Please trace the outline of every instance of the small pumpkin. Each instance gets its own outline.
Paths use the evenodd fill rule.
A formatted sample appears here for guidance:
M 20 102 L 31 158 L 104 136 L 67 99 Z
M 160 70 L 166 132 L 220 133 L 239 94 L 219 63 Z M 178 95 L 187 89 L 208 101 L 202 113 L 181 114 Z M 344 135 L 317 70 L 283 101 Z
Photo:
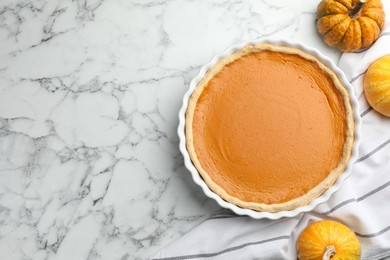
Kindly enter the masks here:
M 338 222 L 329 220 L 325 220 L 323 221 L 313 222 L 301 233 L 297 241 L 297 248 L 298 258 L 301 260 L 340 260 L 345 259 L 352 260 L 356 260 L 360 259 L 361 251 L 359 241 L 353 231 L 346 226 Z
M 367 100 L 373 109 L 386 116 L 390 117 L 390 55 L 385 55 L 372 63 L 369 67 L 366 74 L 364 78 L 364 90 Z
M 328 45 L 337 47 L 344 52 L 352 52 L 370 47 L 377 39 L 384 25 L 385 19 L 385 15 L 381 1 L 382 0 L 322 0 L 317 8 L 317 18 L 318 16 L 317 26 L 318 32 L 323 36 L 324 40 Z

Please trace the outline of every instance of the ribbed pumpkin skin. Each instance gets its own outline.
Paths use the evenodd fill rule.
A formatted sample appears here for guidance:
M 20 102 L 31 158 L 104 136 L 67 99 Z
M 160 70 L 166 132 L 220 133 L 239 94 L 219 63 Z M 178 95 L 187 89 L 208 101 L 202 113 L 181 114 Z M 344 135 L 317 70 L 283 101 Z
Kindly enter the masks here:
M 318 16 L 317 26 L 318 32 L 323 36 L 324 40 L 328 45 L 337 47 L 344 52 L 353 52 L 358 50 L 367 48 L 373 44 L 378 38 L 385 22 L 385 14 L 383 10 L 383 6 L 380 0 L 366 0 L 359 12 L 351 17 L 349 12 L 360 4 L 360 0 L 324 0 L 317 6 L 317 18 Z
M 365 76 L 364 81 L 364 91 L 368 102 L 375 110 L 384 115 L 390 117 L 390 55 L 387 55 L 380 58 L 371 64 Z
M 330 260 L 359 260 L 361 253 L 360 244 L 355 234 L 349 228 L 342 224 L 335 221 L 326 220 L 312 223 L 301 233 L 297 241 L 297 248 L 298 258 L 301 260 L 321 260 L 327 246 L 333 245 L 336 249 L 336 254 Z

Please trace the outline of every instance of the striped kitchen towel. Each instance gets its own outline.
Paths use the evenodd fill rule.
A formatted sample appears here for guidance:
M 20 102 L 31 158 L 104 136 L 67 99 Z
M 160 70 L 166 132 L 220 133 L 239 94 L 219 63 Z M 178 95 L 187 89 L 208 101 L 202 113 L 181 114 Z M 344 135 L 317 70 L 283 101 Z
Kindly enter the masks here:
M 362 245 L 362 259 L 390 259 L 390 118 L 385 118 L 372 109 L 368 104 L 363 94 L 363 83 L 364 75 L 370 63 L 382 56 L 390 53 L 390 25 L 388 21 L 379 39 L 370 49 L 359 53 L 343 54 L 339 62 L 339 67 L 343 70 L 353 86 L 359 101 L 362 120 L 361 145 L 359 151 L 359 158 L 353 168 L 351 175 L 345 182 L 340 190 L 334 194 L 328 202 L 320 205 L 312 212 L 298 215 L 297 217 L 273 221 L 269 220 L 255 220 L 248 217 L 238 216 L 228 211 L 224 210 L 201 224 L 193 230 L 166 248 L 157 253 L 153 258 L 162 260 L 195 259 L 296 259 L 295 245 L 297 237 L 310 221 L 324 219 L 334 219 L 346 224 L 355 231 Z M 386 13 L 390 14 L 390 1 L 384 1 Z

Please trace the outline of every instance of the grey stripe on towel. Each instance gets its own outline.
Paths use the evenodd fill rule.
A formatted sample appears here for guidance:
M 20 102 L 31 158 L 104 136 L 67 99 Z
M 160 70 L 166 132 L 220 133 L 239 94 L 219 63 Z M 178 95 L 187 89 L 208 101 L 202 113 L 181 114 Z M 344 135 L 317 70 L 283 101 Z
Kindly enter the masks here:
M 196 254 L 188 255 L 176 256 L 163 258 L 159 258 L 151 259 L 152 260 L 181 260 L 186 259 L 203 258 L 212 257 L 227 253 L 241 249 L 246 247 L 249 246 L 262 244 L 279 240 L 286 240 L 290 239 L 290 238 L 289 234 L 285 236 L 281 236 L 273 238 L 263 240 L 259 241 L 245 243 L 237 246 L 227 248 L 223 250 L 217 252 L 211 253 Z
M 363 112 L 362 112 L 360 116 L 363 118 L 363 117 L 371 111 L 374 109 L 371 107 L 370 107 L 368 108 Z
M 363 156 L 356 161 L 356 163 L 359 163 L 367 159 L 382 149 L 390 143 L 390 139 L 389 139 L 377 147 L 367 154 Z
M 349 199 L 338 204 L 328 211 L 322 213 L 327 215 L 331 213 L 332 213 L 342 207 L 353 202 L 358 202 L 362 201 L 367 198 L 388 187 L 389 185 L 390 187 L 390 181 L 389 181 L 384 184 L 368 192 L 362 196 L 356 199 Z

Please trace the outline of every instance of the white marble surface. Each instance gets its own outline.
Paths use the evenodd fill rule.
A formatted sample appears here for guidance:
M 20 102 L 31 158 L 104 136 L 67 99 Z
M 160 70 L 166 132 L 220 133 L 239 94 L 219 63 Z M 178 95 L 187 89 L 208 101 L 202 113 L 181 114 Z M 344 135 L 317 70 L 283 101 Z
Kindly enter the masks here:
M 317 48 L 337 62 L 340 53 L 324 45 L 315 29 L 315 8 L 319 1 L 297 0 L 293 1 L 277 0 L 226 1 L 154 0 L 96 0 L 74 1 L 44 0 L 35 1 L 1 0 L 0 5 L 0 259 L 146 259 L 219 209 L 215 202 L 208 200 L 193 183 L 179 153 L 176 131 L 181 98 L 191 79 L 212 56 L 232 44 L 253 38 L 269 36 L 299 41 Z

